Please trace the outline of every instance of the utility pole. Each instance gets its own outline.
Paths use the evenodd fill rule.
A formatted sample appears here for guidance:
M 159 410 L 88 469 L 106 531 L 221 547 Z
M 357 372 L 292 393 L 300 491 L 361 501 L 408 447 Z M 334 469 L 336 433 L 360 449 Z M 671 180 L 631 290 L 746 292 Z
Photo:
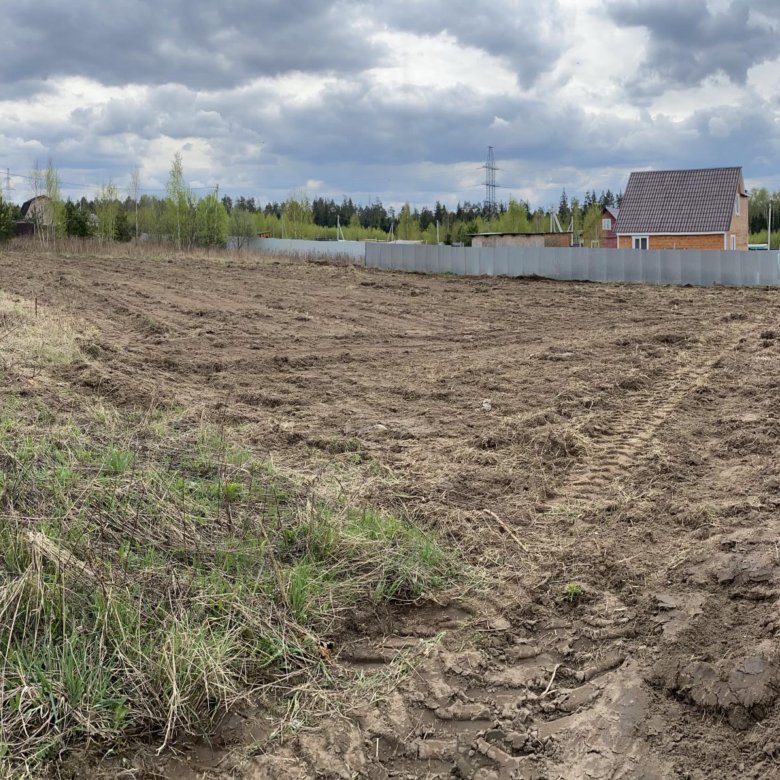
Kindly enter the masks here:
M 767 249 L 771 251 L 771 240 L 772 218 L 772 204 L 771 199 L 769 203 L 768 224 L 768 234 Z

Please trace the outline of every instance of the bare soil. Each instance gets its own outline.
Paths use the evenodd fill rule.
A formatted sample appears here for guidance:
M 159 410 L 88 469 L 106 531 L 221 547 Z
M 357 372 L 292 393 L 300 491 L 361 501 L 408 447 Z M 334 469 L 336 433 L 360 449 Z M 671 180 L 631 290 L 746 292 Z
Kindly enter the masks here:
M 774 778 L 780 773 L 777 636 L 780 631 L 780 406 L 780 290 L 674 288 L 418 276 L 257 257 L 179 258 L 59 257 L 10 251 L 0 256 L 0 288 L 47 306 L 59 306 L 91 322 L 97 335 L 82 347 L 84 359 L 54 374 L 62 393 L 97 394 L 121 407 L 180 404 L 193 415 L 220 416 L 238 438 L 277 463 L 359 503 L 412 513 L 461 548 L 465 562 L 487 572 L 482 592 L 455 602 L 386 614 L 357 612 L 348 635 L 334 636 L 333 668 L 378 670 L 401 652 L 417 659 L 413 670 L 381 701 L 364 701 L 346 718 L 311 723 L 278 742 L 262 712 L 231 716 L 212 746 L 158 759 L 148 777 L 336 778 Z

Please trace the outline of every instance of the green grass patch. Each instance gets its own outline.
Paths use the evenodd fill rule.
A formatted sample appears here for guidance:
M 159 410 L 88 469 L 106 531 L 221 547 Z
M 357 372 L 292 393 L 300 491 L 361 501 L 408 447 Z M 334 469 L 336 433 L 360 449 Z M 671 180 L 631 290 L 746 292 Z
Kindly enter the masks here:
M 184 416 L 139 421 L 102 409 L 77 424 L 48 415 L 45 427 L 31 398 L 4 400 L 0 423 L 0 771 L 36 773 L 77 745 L 114 748 L 133 738 L 156 738 L 161 745 L 183 734 L 205 735 L 227 707 L 266 684 L 295 686 L 306 676 L 321 674 L 318 643 L 337 632 L 340 618 L 359 602 L 410 602 L 454 585 L 458 560 L 411 520 L 368 509 L 323 505 L 306 499 L 267 462 L 234 445 L 216 427 L 188 424 Z

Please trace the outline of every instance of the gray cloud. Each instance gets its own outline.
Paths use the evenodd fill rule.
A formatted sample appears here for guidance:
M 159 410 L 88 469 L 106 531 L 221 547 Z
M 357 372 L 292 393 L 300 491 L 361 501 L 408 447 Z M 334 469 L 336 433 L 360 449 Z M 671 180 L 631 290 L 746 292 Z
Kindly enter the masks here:
M 5 28 L 14 33 L 6 37 L 0 65 L 0 97 L 8 97 L 9 86 L 18 81 L 69 76 L 85 76 L 107 85 L 180 83 L 200 90 L 233 86 L 260 76 L 271 76 L 294 71 L 347 73 L 361 71 L 384 54 L 351 28 L 353 2 L 320 2 L 316 0 L 298 0 L 294 3 L 281 0 L 222 0 L 213 3 L 202 0 L 173 0 L 164 3 L 141 0 L 132 3 L 95 0 L 43 0 L 33 3 L 13 3 L 3 10 Z
M 462 44 L 479 48 L 507 61 L 516 72 L 519 82 L 525 86 L 533 85 L 539 76 L 552 68 L 565 49 L 566 42 L 564 18 L 558 0 L 551 0 L 536 8 L 525 8 L 513 0 L 495 0 L 489 3 L 478 3 L 471 0 L 433 0 L 423 3 L 413 0 L 401 0 L 393 5 L 393 10 L 388 16 L 388 26 L 425 35 L 434 35 L 445 32 L 453 36 Z M 376 8 L 381 8 L 385 3 L 378 3 Z
M 566 28 L 563 1 L 532 7 L 514 0 L 415 0 L 353 0 L 285 2 L 238 0 L 157 3 L 40 0 L 34 5 L 19 2 L 4 12 L 14 32 L 0 61 L 0 102 L 31 96 L 32 111 L 26 103 L 0 104 L 0 165 L 23 173 L 52 154 L 66 181 L 97 184 L 111 177 L 121 185 L 136 164 L 156 160 L 145 169 L 146 187 L 165 185 L 168 149 L 183 148 L 186 175 L 196 184 L 219 182 L 225 192 L 278 200 L 309 180 L 323 181 L 318 195 L 384 196 L 385 202 L 482 199 L 480 162 L 488 143 L 497 147 L 501 183 L 516 194 L 532 188 L 541 203 L 556 200 L 563 185 L 572 194 L 587 187 L 622 188 L 631 169 L 742 164 L 750 177 L 767 170 L 780 152 L 780 133 L 771 118 L 773 109 L 745 87 L 734 105 L 714 106 L 673 119 L 656 114 L 584 109 L 586 100 L 566 99 L 558 91 L 569 76 L 545 80 L 545 96 L 532 87 L 560 60 L 576 32 Z M 703 0 L 613 0 L 604 19 L 603 36 L 617 34 L 611 23 L 646 30 L 649 53 L 637 76 L 624 83 L 625 98 L 639 104 L 671 88 L 694 86 L 720 72 L 742 85 L 751 65 L 779 53 L 771 25 L 780 21 L 780 9 L 773 0 L 735 1 L 717 11 Z M 461 45 L 481 49 L 511 67 L 523 89 L 488 95 L 442 78 L 437 85 L 386 88 L 371 69 L 404 65 L 401 53 L 372 45 L 371 32 L 384 29 L 435 36 L 445 32 Z M 82 76 L 119 88 L 103 99 L 88 84 L 65 95 L 69 114 L 41 112 L 68 76 Z M 267 77 L 299 72 L 321 91 L 301 98 Z M 190 153 L 185 143 L 198 138 L 198 154 Z M 494 75 L 489 65 L 481 76 L 489 86 Z M 604 73 L 605 85 L 611 89 L 616 74 Z M 145 89 L 121 89 L 126 84 L 144 84 Z
M 744 85 L 750 66 L 776 57 L 780 51 L 780 38 L 777 31 L 768 26 L 765 19 L 758 19 L 746 0 L 732 0 L 723 11 L 712 10 L 706 0 L 613 0 L 608 7 L 609 16 L 619 27 L 640 27 L 646 30 L 648 37 L 648 55 L 637 77 L 626 81 L 628 94 L 640 100 L 660 94 L 671 87 L 685 87 L 696 86 L 709 77 L 724 74 L 734 83 Z M 780 19 L 780 10 L 775 3 L 764 2 L 760 11 Z

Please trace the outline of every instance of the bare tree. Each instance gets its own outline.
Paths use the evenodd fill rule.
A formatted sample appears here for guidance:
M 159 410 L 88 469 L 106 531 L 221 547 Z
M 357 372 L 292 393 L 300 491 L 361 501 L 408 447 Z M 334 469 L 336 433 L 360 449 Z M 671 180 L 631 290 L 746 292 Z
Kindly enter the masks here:
M 139 220 L 138 216 L 139 200 L 141 185 L 140 167 L 136 166 L 131 174 L 130 181 L 130 193 L 135 205 L 135 235 L 137 241 L 139 238 Z

